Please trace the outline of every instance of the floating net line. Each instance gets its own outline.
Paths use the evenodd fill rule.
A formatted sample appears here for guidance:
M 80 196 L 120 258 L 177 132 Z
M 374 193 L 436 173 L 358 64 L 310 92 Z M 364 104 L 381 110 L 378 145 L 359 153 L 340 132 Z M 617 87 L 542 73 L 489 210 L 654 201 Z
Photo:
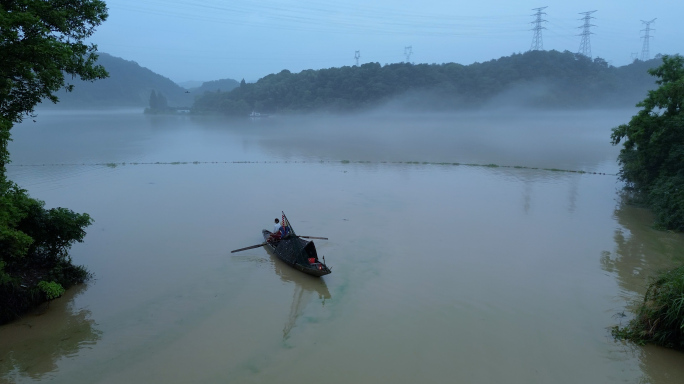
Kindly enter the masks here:
M 475 167 L 498 168 L 508 168 L 530 170 L 538 170 L 554 172 L 617 176 L 617 173 L 612 173 L 578 170 L 525 166 L 513 165 L 486 164 L 474 163 L 444 162 L 397 161 L 359 161 L 341 160 L 337 161 L 329 160 L 322 160 L 318 161 L 184 161 L 162 162 L 118 162 L 96 163 L 54 163 L 32 164 L 7 164 L 6 167 L 51 167 L 74 166 L 101 166 L 113 168 L 130 165 L 197 165 L 220 164 L 397 164 L 410 165 L 433 166 L 460 166 Z

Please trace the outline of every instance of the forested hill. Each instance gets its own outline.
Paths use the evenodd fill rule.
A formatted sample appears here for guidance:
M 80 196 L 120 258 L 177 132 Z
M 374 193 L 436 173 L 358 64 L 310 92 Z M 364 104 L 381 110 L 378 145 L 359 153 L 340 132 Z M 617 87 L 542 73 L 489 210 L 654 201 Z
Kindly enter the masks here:
M 137 64 L 133 61 L 129 61 L 103 53 L 99 53 L 98 64 L 103 65 L 109 73 L 109 78 L 104 79 L 93 82 L 85 82 L 78 79 L 73 80 L 68 77 L 67 82 L 75 85 L 73 92 L 61 91 L 55 94 L 59 97 L 60 101 L 56 106 L 49 101 L 44 101 L 40 107 L 70 108 L 109 107 L 119 107 L 126 106 L 143 108 L 149 106 L 150 95 L 153 90 L 164 95 L 168 102 L 168 106 L 181 107 L 189 107 L 193 104 L 194 95 L 187 93 L 185 89 L 179 86 L 169 79 Z
M 605 108 L 632 107 L 646 96 L 646 91 L 655 87 L 654 80 L 646 70 L 659 65 L 660 60 L 638 61 L 623 67 L 610 66 L 604 59 L 593 59 L 566 51 L 531 51 L 481 63 L 475 63 L 467 66 L 454 63 L 440 64 L 415 64 L 403 63 L 384 65 L 370 63 L 358 66 L 303 71 L 295 74 L 286 70 L 266 76 L 255 83 L 241 83 L 239 87 L 229 92 L 206 93 L 196 99 L 193 110 L 198 113 L 217 112 L 232 115 L 244 115 L 253 110 L 264 113 L 309 112 L 318 111 L 338 112 L 368 109 L 389 104 L 401 108 L 441 110 L 504 106 L 542 108 Z
M 200 87 L 190 89 L 190 92 L 197 95 L 200 95 L 206 92 L 212 92 L 223 91 L 225 92 L 230 91 L 238 87 L 240 83 L 236 80 L 232 79 L 222 79 L 218 80 L 203 82 Z

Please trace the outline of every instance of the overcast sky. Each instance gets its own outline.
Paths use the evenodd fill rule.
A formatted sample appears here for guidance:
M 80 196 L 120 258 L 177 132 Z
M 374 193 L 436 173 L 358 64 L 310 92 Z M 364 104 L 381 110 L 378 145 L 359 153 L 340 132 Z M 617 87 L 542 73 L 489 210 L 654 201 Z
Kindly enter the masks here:
M 329 0 L 307 1 L 285 0 L 105 0 L 109 9 L 109 18 L 91 38 L 99 50 L 137 63 L 176 82 L 193 80 L 206 81 L 227 78 L 252 81 L 284 69 L 295 71 L 355 65 L 355 51 L 360 53 L 359 64 L 374 62 L 385 64 L 406 61 L 406 46 L 413 48 L 409 61 L 417 64 L 454 62 L 468 65 L 526 51 L 532 46 L 535 8 L 543 7 L 543 49 L 579 52 L 583 22 L 581 12 L 592 11 L 590 43 L 592 56 L 604 58 L 614 66 L 624 65 L 641 56 L 645 26 L 641 21 L 657 20 L 651 24 L 650 55 L 684 53 L 684 0 L 576 0 L 572 1 L 482 0 L 463 1 L 451 0 Z

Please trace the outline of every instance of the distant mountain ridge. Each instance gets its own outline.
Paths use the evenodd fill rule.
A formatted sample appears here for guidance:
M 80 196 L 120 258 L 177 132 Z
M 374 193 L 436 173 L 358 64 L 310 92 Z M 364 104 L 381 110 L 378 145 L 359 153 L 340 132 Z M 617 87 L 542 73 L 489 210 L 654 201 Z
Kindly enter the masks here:
M 530 51 L 484 62 L 465 65 L 455 63 L 435 64 L 420 64 L 400 63 L 384 65 L 369 63 L 359 66 L 309 70 L 294 74 L 287 70 L 263 77 L 253 84 L 226 79 L 204 82 L 199 88 L 185 89 L 167 78 L 141 66 L 137 63 L 100 52 L 98 62 L 111 74 L 109 78 L 92 82 L 67 79 L 67 83 L 75 84 L 74 92 L 58 91 L 59 103 L 43 102 L 40 107 L 72 108 L 149 107 L 151 92 L 163 95 L 169 107 L 191 108 L 195 113 L 220 113 L 229 115 L 244 116 L 253 111 L 264 113 L 310 112 L 317 111 L 340 112 L 366 109 L 390 105 L 402 109 L 450 110 L 488 106 L 505 106 L 543 108 L 571 108 L 632 106 L 646 96 L 646 91 L 654 88 L 654 79 L 645 71 L 658 65 L 661 60 L 639 61 L 620 67 L 613 67 L 601 58 L 592 59 L 572 52 L 544 51 Z
M 217 92 L 221 91 L 226 92 L 230 91 L 238 87 L 240 84 L 237 80 L 231 79 L 222 79 L 218 80 L 203 82 L 200 87 L 194 88 L 190 88 L 191 93 L 200 95 L 206 92 Z
M 166 98 L 169 106 L 189 108 L 193 103 L 195 94 L 187 93 L 186 89 L 178 85 L 171 80 L 148 69 L 141 66 L 137 63 L 100 52 L 99 55 L 98 64 L 103 65 L 110 75 L 108 78 L 91 82 L 85 82 L 78 79 L 72 80 L 67 78 L 67 82 L 75 85 L 73 92 L 60 91 L 56 94 L 60 101 L 55 105 L 49 101 L 45 101 L 39 106 L 43 108 L 93 108 L 116 107 L 139 107 L 143 108 L 149 106 L 150 96 L 153 90 Z
M 177 82 L 178 85 L 188 90 L 194 89 L 195 88 L 199 88 L 204 82 L 205 81 L 188 80 L 190 81 Z

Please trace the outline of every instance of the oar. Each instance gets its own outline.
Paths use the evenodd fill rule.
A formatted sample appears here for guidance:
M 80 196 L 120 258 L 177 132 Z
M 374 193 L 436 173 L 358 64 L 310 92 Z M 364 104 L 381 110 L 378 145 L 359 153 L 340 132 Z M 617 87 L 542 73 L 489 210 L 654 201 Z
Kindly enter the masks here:
M 269 244 L 265 242 L 260 244 L 247 247 L 239 249 L 237 249 L 230 252 L 233 253 L 246 250 L 257 248 Z
M 311 239 L 315 239 L 328 240 L 328 238 L 326 237 L 321 237 L 305 236 L 298 236 L 298 237 Z

